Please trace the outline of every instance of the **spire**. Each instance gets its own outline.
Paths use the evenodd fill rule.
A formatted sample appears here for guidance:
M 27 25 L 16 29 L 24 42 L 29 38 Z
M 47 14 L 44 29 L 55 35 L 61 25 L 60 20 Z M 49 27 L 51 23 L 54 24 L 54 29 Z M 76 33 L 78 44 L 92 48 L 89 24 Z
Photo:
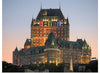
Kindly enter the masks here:
M 31 25 L 33 25 L 33 19 L 34 21 L 33 17 L 32 20 Z
M 42 8 L 42 4 L 41 2 L 40 11 Z
M 67 16 L 67 24 L 69 24 L 69 21 Z
M 18 49 L 16 45 L 15 52 L 18 52 Z
M 59 9 L 61 9 L 61 3 L 59 1 Z
M 84 43 L 86 43 L 86 40 L 84 38 Z
M 87 44 L 86 40 L 84 38 L 84 43 Z

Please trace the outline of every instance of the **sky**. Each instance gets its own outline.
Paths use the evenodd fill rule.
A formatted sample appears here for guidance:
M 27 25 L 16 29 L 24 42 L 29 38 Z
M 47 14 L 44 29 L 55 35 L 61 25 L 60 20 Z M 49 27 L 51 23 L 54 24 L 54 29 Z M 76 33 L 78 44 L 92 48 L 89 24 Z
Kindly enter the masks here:
M 79 38 L 84 40 L 85 39 L 90 46 L 92 51 L 92 57 L 97 57 L 98 59 L 98 0 L 2 0 L 2 60 L 11 63 L 13 62 L 13 52 L 15 49 L 17 45 L 18 49 L 18 50 L 22 49 L 27 38 L 30 38 L 31 32 L 31 22 L 32 18 L 36 18 L 40 10 L 41 4 L 43 9 L 52 8 L 52 9 L 59 8 L 60 4 L 61 5 L 61 9 L 64 16 L 66 19 L 67 17 L 69 18 L 70 28 L 70 41 L 75 41 Z

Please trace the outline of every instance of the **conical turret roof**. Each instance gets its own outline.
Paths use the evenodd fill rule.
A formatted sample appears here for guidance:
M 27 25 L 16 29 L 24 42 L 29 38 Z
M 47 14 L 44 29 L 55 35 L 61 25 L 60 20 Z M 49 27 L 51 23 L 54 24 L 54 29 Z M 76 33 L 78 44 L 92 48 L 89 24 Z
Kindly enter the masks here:
M 15 52 L 18 52 L 18 49 L 16 45 Z
M 45 45 L 59 45 L 57 43 L 57 39 L 56 41 L 55 36 L 53 32 L 51 32 L 48 37 L 47 42 L 46 40 Z

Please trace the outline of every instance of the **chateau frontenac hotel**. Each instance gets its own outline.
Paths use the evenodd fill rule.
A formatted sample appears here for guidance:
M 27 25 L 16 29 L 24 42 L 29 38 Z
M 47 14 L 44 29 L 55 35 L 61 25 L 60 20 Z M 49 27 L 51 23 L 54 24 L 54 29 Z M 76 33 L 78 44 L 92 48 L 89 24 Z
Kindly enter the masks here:
M 31 27 L 31 39 L 26 39 L 26 41 L 23 48 L 20 50 L 16 47 L 14 51 L 13 52 L 13 64 L 18 65 L 24 65 L 35 64 L 39 65 L 41 63 L 56 63 L 57 66 L 60 63 L 70 63 L 71 59 L 73 64 L 77 63 L 82 64 L 86 64 L 90 62 L 91 58 L 91 49 L 89 45 L 87 44 L 86 40 L 78 39 L 75 41 L 70 41 L 70 36 L 69 34 L 70 30 L 70 26 L 68 18 L 66 20 L 62 13 L 61 9 L 43 9 L 41 8 L 39 13 L 35 19 L 32 18 Z

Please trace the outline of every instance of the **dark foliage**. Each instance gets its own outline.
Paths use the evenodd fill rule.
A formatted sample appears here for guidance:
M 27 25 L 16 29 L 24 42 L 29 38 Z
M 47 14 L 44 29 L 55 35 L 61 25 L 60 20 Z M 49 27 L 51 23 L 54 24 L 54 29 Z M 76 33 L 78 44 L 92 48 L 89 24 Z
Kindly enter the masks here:
M 86 69 L 89 69 L 93 72 L 98 72 L 98 60 L 93 60 L 91 61 L 90 61 L 88 65 L 87 64 Z
M 35 64 L 30 64 L 29 66 L 28 64 L 28 69 L 33 70 L 38 69 L 38 66 Z
M 4 62 L 3 60 L 2 65 L 2 71 L 5 72 L 24 72 L 24 69 L 18 66 L 14 65 L 10 63 Z
M 34 70 L 39 69 L 40 72 L 45 71 L 43 70 L 48 69 L 50 73 L 51 72 L 64 72 L 64 65 L 65 64 L 61 63 L 57 65 L 54 63 L 44 63 L 46 64 L 41 63 L 41 65 L 40 63 L 38 67 L 36 64 L 34 64 L 28 65 L 28 69 L 30 69 L 34 71 Z

